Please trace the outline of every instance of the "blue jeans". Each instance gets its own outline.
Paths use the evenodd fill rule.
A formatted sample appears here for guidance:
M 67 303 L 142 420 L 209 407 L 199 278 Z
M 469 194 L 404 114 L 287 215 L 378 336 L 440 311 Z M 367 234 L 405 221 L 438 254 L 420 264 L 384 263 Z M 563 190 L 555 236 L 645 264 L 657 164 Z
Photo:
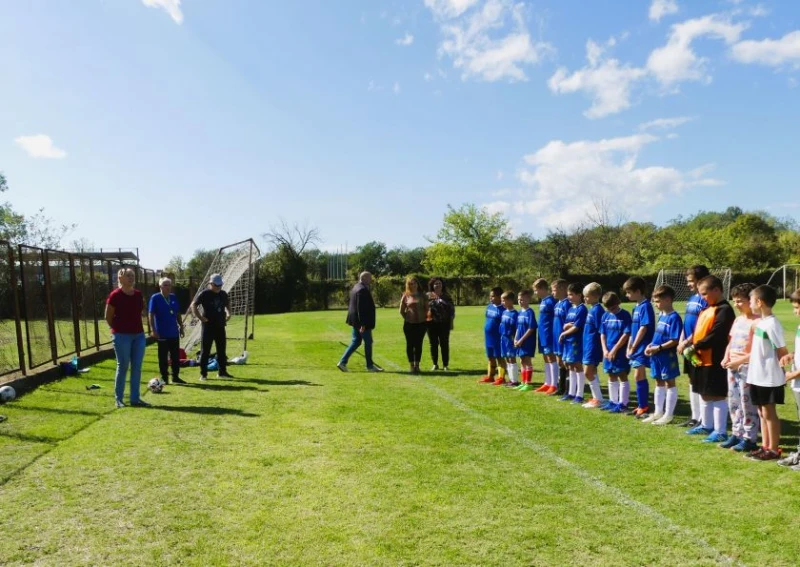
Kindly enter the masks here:
M 116 357 L 117 365 L 115 377 L 115 397 L 117 402 L 123 402 L 127 372 L 130 366 L 130 380 L 131 384 L 130 403 L 137 403 L 140 399 L 140 389 L 142 362 L 144 357 L 146 341 L 144 333 L 129 334 L 125 333 L 114 333 L 111 338 Z
M 350 357 L 356 350 L 360 346 L 363 340 L 367 368 L 371 368 L 373 365 L 372 354 L 372 346 L 373 342 L 372 335 L 372 330 L 366 329 L 362 334 L 357 327 L 353 327 L 351 343 L 347 348 L 340 361 L 341 363 L 346 365 Z

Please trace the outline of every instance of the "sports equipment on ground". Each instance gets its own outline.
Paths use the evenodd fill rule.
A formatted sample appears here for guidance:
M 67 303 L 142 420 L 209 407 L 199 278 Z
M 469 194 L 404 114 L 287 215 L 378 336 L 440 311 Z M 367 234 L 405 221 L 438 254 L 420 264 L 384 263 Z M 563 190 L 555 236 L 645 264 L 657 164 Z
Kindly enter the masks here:
M 148 387 L 151 392 L 156 393 L 161 393 L 165 385 L 164 381 L 160 377 L 156 377 L 151 379 L 148 383 Z
M 221 274 L 223 279 L 222 289 L 229 294 L 229 309 L 231 316 L 228 322 L 226 334 L 229 352 L 233 351 L 232 341 L 242 341 L 241 351 L 247 351 L 247 340 L 253 339 L 255 284 L 257 262 L 260 257 L 260 251 L 251 238 L 219 249 L 196 293 L 195 298 L 209 286 L 211 274 Z M 202 328 L 201 321 L 188 311 L 183 321 L 186 327 L 185 335 L 181 342 L 181 347 L 188 353 L 199 346 Z
M 13 387 L 7 385 L 0 387 L 0 402 L 6 402 L 14 400 L 16 397 L 16 393 Z
M 655 286 L 656 288 L 662 285 L 668 285 L 675 290 L 675 301 L 687 301 L 692 294 L 686 282 L 686 269 L 670 269 L 661 269 L 658 274 Z M 710 274 L 718 277 L 723 283 L 723 289 L 724 297 L 728 298 L 730 294 L 731 278 L 731 268 L 715 268 L 710 270 Z

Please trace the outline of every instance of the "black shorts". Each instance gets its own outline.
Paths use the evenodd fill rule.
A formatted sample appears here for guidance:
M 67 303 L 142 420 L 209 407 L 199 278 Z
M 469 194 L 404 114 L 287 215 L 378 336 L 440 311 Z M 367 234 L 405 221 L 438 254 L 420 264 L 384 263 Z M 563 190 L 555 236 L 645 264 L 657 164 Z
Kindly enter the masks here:
M 693 377 L 695 368 L 688 360 L 684 358 L 683 371 L 683 373 L 687 375 L 691 381 Z
M 690 376 L 693 392 L 705 397 L 714 397 L 727 398 L 728 392 L 728 388 L 727 371 L 721 367 L 707 366 L 695 367 L 692 375 Z
M 751 400 L 753 404 L 759 406 L 775 404 L 783 405 L 785 397 L 785 387 L 781 386 L 773 387 L 761 386 L 750 384 Z

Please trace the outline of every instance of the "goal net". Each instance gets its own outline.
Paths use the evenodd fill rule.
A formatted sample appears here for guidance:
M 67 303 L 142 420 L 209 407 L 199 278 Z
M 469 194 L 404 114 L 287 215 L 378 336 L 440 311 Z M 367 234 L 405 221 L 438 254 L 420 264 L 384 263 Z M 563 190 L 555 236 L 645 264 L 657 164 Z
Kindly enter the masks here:
M 248 339 L 253 339 L 254 321 L 254 310 L 256 263 L 260 256 L 260 251 L 252 239 L 220 248 L 198 289 L 194 299 L 208 287 L 211 275 L 218 273 L 223 277 L 223 290 L 228 293 L 231 317 L 227 324 L 228 357 L 236 350 L 235 341 L 241 341 L 241 351 L 246 351 Z M 186 329 L 185 335 L 181 342 L 181 346 L 189 356 L 200 347 L 202 324 L 189 310 L 183 319 Z
M 675 301 L 686 301 L 691 297 L 692 293 L 686 282 L 686 269 L 663 269 L 659 271 L 655 287 L 662 285 L 668 285 L 675 290 Z M 725 299 L 730 296 L 731 276 L 731 268 L 717 268 L 709 270 L 711 275 L 718 277 L 723 282 L 723 291 Z

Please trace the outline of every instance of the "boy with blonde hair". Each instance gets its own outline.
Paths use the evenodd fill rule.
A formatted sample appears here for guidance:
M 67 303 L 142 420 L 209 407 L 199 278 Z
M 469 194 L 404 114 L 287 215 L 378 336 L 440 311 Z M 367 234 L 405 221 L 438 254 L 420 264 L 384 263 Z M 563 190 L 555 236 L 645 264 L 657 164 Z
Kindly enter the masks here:
M 582 362 L 584 367 L 585 379 L 589 385 L 593 397 L 582 407 L 590 409 L 601 407 L 604 402 L 603 396 L 599 381 L 597 367 L 603 359 L 603 353 L 600 335 L 603 316 L 605 312 L 599 302 L 602 294 L 602 287 L 595 281 L 584 286 L 583 293 L 588 311 L 583 331 L 583 353 Z M 584 387 L 579 381 L 578 388 L 578 395 L 582 397 Z

